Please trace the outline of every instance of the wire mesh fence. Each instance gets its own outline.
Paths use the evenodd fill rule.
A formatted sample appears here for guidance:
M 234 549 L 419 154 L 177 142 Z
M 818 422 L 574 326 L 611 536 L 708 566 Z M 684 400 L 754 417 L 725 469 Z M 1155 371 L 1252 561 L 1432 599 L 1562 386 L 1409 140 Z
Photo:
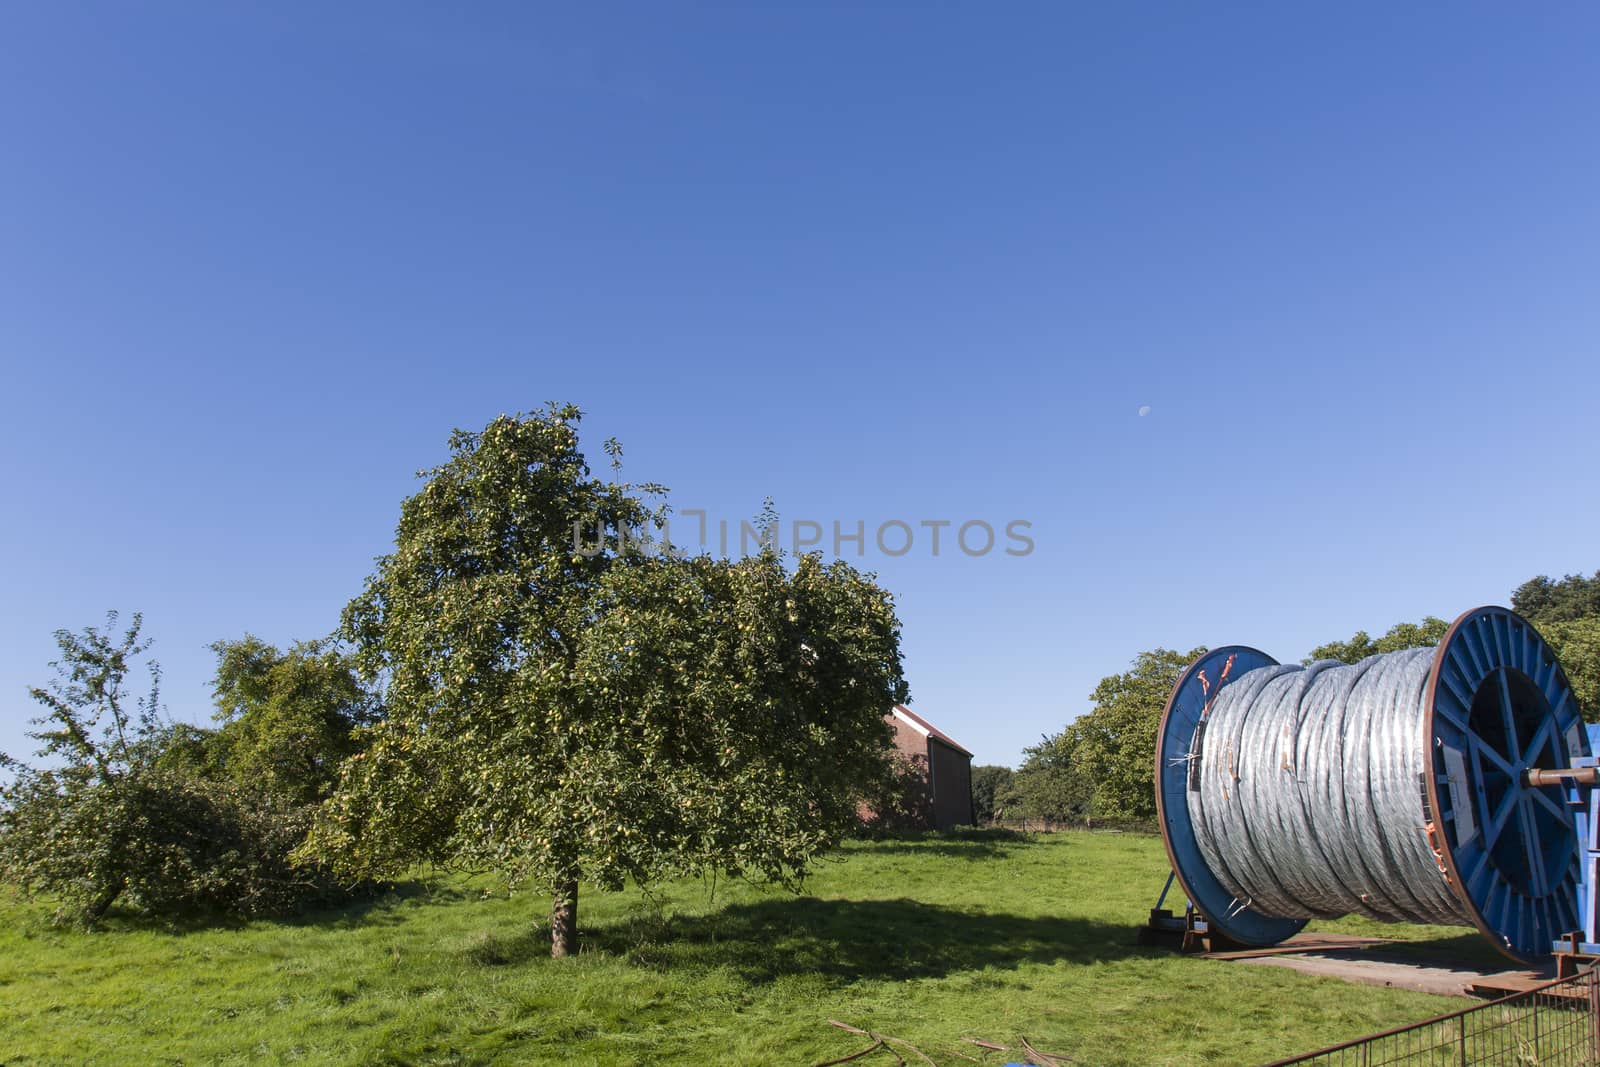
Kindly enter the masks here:
M 1269 1064 L 1266 1066 L 1313 1065 L 1317 1067 L 1567 1067 L 1594 1067 L 1600 1063 L 1600 971 L 1590 970 L 1480 1005 Z

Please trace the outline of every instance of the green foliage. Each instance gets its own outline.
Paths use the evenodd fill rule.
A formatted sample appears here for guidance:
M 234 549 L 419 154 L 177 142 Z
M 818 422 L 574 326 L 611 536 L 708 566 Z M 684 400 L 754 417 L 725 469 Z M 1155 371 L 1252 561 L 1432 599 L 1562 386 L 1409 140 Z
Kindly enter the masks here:
M 205 778 L 201 772 L 210 759 L 205 732 L 164 722 L 158 711 L 158 668 L 151 662 L 149 695 L 130 706 L 126 689 L 133 661 L 150 647 L 139 639 L 141 620 L 137 614 L 120 639 L 113 637 L 117 616 L 111 613 L 105 632 L 90 626 L 81 635 L 58 630 L 57 682 L 30 693 L 46 710 L 32 735 L 55 765 L 41 770 L 4 757 L 15 778 L 0 796 L 0 874 L 27 892 L 50 893 L 59 903 L 57 918 L 99 919 L 117 899 L 144 913 L 169 916 L 213 912 L 253 915 L 285 912 L 312 898 L 332 896 L 333 888 L 315 867 L 295 867 L 288 855 L 303 839 L 310 811 L 274 793 Z
M 151 916 L 226 914 L 248 917 L 289 913 L 312 899 L 335 899 L 340 891 L 313 868 L 292 865 L 289 854 L 300 844 L 309 825 L 310 809 L 226 783 L 155 769 L 129 775 L 115 786 L 72 789 L 49 772 L 27 778 L 11 793 L 0 857 L 7 877 L 29 892 L 48 892 L 60 902 L 59 919 L 98 919 L 114 900 Z
M 152 765 L 161 770 L 180 776 L 219 780 L 226 778 L 216 745 L 217 731 L 185 722 L 171 722 L 151 731 L 140 741 L 138 746 Z
M 1592 576 L 1569 575 L 1558 581 L 1552 581 L 1549 577 L 1541 575 L 1519 586 L 1512 596 L 1513 609 L 1540 627 L 1542 633 L 1546 624 L 1569 622 L 1600 616 L 1600 570 Z
M 739 561 L 574 551 L 573 525 L 636 528 L 652 514 L 629 485 L 595 480 L 577 448 L 577 409 L 554 406 L 538 415 L 498 418 L 480 433 L 455 432 L 448 462 L 429 472 L 423 489 L 403 503 L 396 546 L 345 613 L 344 628 L 366 677 L 385 679 L 386 718 L 362 731 L 369 746 L 345 764 L 339 786 L 312 835 L 311 851 L 359 874 L 394 873 L 422 859 L 496 871 L 512 882 L 532 881 L 559 895 L 579 876 L 608 889 L 686 871 L 718 870 L 790 881 L 854 824 L 859 783 L 880 772 L 889 735 L 882 712 L 905 697 L 893 603 L 883 590 L 845 564 L 801 556 L 792 574 L 773 553 Z
M 219 660 L 213 686 L 220 727 L 209 741 L 209 765 L 236 783 L 249 785 L 294 802 L 309 804 L 327 798 L 336 782 L 339 765 L 358 750 L 355 729 L 377 720 L 377 705 L 371 693 L 361 684 L 351 659 L 325 642 L 300 642 L 284 652 L 248 634 L 240 640 L 215 642 L 211 647 Z
M 47 688 L 30 688 L 30 696 L 47 710 L 28 735 L 43 745 L 37 754 L 61 765 L 40 770 L 4 755 L 0 762 L 15 775 L 0 797 L 0 872 L 26 890 L 45 890 L 60 894 L 64 908 L 91 919 L 102 914 L 122 891 L 137 861 L 130 848 L 130 830 L 142 820 L 150 794 L 131 787 L 147 764 L 149 748 L 137 742 L 159 730 L 159 666 L 149 663 L 150 688 L 144 698 L 130 698 L 127 681 L 134 660 L 148 650 L 150 643 L 140 640 L 141 617 L 137 613 L 121 637 L 116 637 L 117 613 L 108 613 L 105 630 L 89 627 L 80 635 L 62 629 L 54 634 L 61 657 L 50 664 L 58 676 Z
M 1076 758 L 1079 735 L 1076 721 L 1059 734 L 1043 738 L 1039 744 L 1024 749 L 1024 760 L 1007 787 L 997 795 L 996 803 L 1008 816 L 1062 823 L 1079 821 L 1094 813 L 1095 785 Z
M 1206 650 L 1200 647 L 1185 654 L 1162 648 L 1139 654 L 1128 672 L 1103 678 L 1090 696 L 1095 706 L 1057 734 L 1045 737 L 1039 744 L 1024 750 L 1025 758 L 1005 796 L 1016 815 L 1068 822 L 1088 816 L 1146 821 L 1155 819 L 1154 759 L 1156 735 L 1165 705 L 1178 676 Z
M 1574 694 L 1587 721 L 1600 723 L 1600 570 L 1592 576 L 1569 575 L 1557 582 L 1541 575 L 1523 584 L 1513 594 L 1512 607 L 1533 623 L 1554 648 L 1573 688 Z
M 1444 620 L 1433 616 L 1426 616 L 1420 624 L 1406 622 L 1397 624 L 1375 640 L 1363 629 L 1348 640 L 1331 642 L 1316 648 L 1302 661 L 1307 664 L 1320 660 L 1335 660 L 1352 664 L 1374 655 L 1414 648 L 1435 646 L 1442 639 L 1450 624 Z
M 1600 614 L 1577 619 L 1540 623 L 1537 628 L 1554 649 L 1572 687 L 1574 696 L 1586 721 L 1600 723 Z
M 996 819 L 1005 798 L 1009 796 L 1015 774 L 1010 767 L 994 765 L 979 765 L 972 768 L 971 783 L 975 821 L 981 826 L 991 823 Z
M 1138 655 L 1130 671 L 1102 679 L 1091 695 L 1095 708 L 1068 726 L 1072 764 L 1094 783 L 1093 815 L 1152 821 L 1156 816 L 1154 774 L 1155 746 L 1160 720 L 1173 687 L 1184 669 L 1207 650 L 1202 647 L 1183 653 L 1160 648 Z

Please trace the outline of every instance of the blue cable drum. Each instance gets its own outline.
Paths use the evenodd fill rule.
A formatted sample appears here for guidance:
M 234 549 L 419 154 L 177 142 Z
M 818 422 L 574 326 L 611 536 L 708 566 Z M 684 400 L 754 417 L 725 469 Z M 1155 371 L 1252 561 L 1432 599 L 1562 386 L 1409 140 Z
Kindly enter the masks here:
M 1553 652 L 1533 626 L 1506 608 L 1484 607 L 1462 614 L 1432 653 L 1399 653 L 1367 661 L 1374 677 L 1406 656 L 1416 685 L 1402 701 L 1388 704 L 1390 729 L 1400 725 L 1408 771 L 1397 780 L 1392 759 L 1382 782 L 1355 775 L 1374 795 L 1347 799 L 1393 814 L 1367 832 L 1391 835 L 1383 839 L 1355 835 L 1334 810 L 1313 803 L 1327 794 L 1297 784 L 1298 767 L 1232 762 L 1233 744 L 1253 714 L 1288 734 L 1319 725 L 1293 718 L 1293 704 L 1267 706 L 1260 694 L 1275 685 L 1278 701 L 1295 686 L 1309 687 L 1319 668 L 1300 674 L 1252 647 L 1231 646 L 1210 651 L 1182 674 L 1170 696 L 1157 739 L 1157 801 L 1163 836 L 1177 879 L 1212 931 L 1242 945 L 1275 945 L 1301 930 L 1313 914 L 1338 914 L 1325 903 L 1363 887 L 1338 884 L 1339 892 L 1315 893 L 1319 905 L 1266 889 L 1292 885 L 1322 890 L 1339 865 L 1277 870 L 1261 865 L 1351 844 L 1387 856 L 1397 841 L 1413 859 L 1384 873 L 1412 880 L 1398 888 L 1438 902 L 1430 913 L 1477 927 L 1501 952 L 1525 962 L 1549 952 L 1553 940 L 1580 926 L 1582 851 L 1568 792 L 1559 784 L 1530 785 L 1528 771 L 1566 769 L 1591 749 L 1567 679 Z M 1240 792 L 1294 808 L 1308 838 L 1272 839 L 1291 847 L 1252 850 L 1247 838 L 1262 832 L 1255 824 L 1236 825 L 1237 839 L 1215 835 L 1217 809 L 1200 799 L 1206 730 L 1214 709 L 1233 731 L 1227 772 Z M 1347 766 L 1343 752 L 1378 742 L 1363 735 L 1365 717 L 1351 714 L 1344 746 L 1320 751 L 1323 764 Z M 1270 907 L 1240 888 L 1240 871 L 1251 872 Z M 1218 706 L 1219 695 L 1248 674 L 1252 681 Z M 1288 721 L 1270 717 L 1288 707 Z M 1197 828 L 1196 811 L 1208 825 Z
M 1205 919 L 1211 929 L 1240 944 L 1256 946 L 1274 945 L 1298 933 L 1310 919 L 1268 916 L 1247 907 L 1240 910 L 1233 897 L 1207 865 L 1199 849 L 1187 802 L 1193 765 L 1188 756 L 1211 701 L 1222 688 L 1250 670 L 1277 665 L 1277 661 L 1259 650 L 1243 646 L 1229 646 L 1209 651 L 1186 669 L 1175 685 L 1164 713 L 1157 742 L 1156 764 L 1158 817 L 1172 868 L 1187 897 Z

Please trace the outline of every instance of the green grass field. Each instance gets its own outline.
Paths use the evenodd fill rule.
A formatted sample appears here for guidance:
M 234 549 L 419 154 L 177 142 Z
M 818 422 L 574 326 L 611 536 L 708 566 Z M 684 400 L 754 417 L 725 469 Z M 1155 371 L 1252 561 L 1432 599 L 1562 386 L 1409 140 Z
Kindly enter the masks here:
M 540 896 L 495 893 L 490 882 L 445 876 L 409 885 L 373 904 L 290 922 L 175 931 L 116 919 L 98 933 L 52 928 L 47 907 L 0 894 L 0 1063 L 341 1063 L 810 1064 L 846 1055 L 865 1043 L 826 1024 L 830 1017 L 911 1040 L 940 1064 L 1001 1063 L 1006 1057 L 960 1042 L 966 1036 L 1012 1044 L 1017 1036 L 1086 1064 L 1251 1064 L 1448 1010 L 1461 1002 L 1301 976 L 1286 970 L 1200 960 L 1135 946 L 1134 937 L 1167 873 L 1158 837 L 1078 833 L 1032 836 L 978 834 L 853 843 L 819 866 L 803 897 L 741 883 L 678 882 L 654 895 L 588 893 L 580 900 L 585 953 L 575 961 L 551 962 L 537 928 L 549 905 Z M 1458 929 L 1386 926 L 1347 920 L 1323 927 L 1431 941 L 1434 952 L 1476 951 L 1476 937 Z M 894 1063 L 880 1055 L 857 1063 Z

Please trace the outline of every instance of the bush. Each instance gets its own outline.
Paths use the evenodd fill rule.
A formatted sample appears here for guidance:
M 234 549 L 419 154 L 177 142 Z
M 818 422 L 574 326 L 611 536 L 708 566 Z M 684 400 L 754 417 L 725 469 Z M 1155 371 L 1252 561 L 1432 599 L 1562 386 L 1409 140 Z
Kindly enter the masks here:
M 309 804 L 323 801 L 333 792 L 341 763 L 359 750 L 357 729 L 378 719 L 378 706 L 374 695 L 361 684 L 350 658 L 327 642 L 299 642 L 284 652 L 248 634 L 240 639 L 212 643 L 218 662 L 213 684 L 219 729 L 207 732 L 204 757 L 213 774 Z
M 61 903 L 56 916 L 94 921 L 118 900 L 148 915 L 175 916 L 221 913 L 248 917 L 286 913 L 312 900 L 328 900 L 343 893 L 320 868 L 291 863 L 291 853 L 305 838 L 314 808 L 290 796 L 204 776 L 193 760 L 170 756 L 192 749 L 190 732 L 163 722 L 158 713 L 159 671 L 151 664 L 151 691 L 130 714 L 123 695 L 131 660 L 149 647 L 138 640 L 138 615 L 119 642 L 91 627 L 81 635 L 59 630 L 58 679 L 49 690 L 34 689 L 31 694 L 49 710 L 31 736 L 43 743 L 40 755 L 54 758 L 61 766 L 40 770 L 0 755 L 15 779 L 0 792 L 0 875 L 30 893 L 52 893 Z
M 997 801 L 1006 821 L 1019 818 L 1066 824 L 1085 819 L 1095 813 L 1095 791 L 1093 781 L 1077 766 L 1069 761 L 1055 763 L 1037 760 L 1031 753 L 1029 759 L 1013 777 L 1005 792 Z
M 315 868 L 293 866 L 287 857 L 305 836 L 313 809 L 221 782 L 158 771 L 130 775 L 114 786 L 94 781 L 73 783 L 65 775 L 31 775 L 7 791 L 5 808 L 0 813 L 0 868 L 26 892 L 47 892 L 59 899 L 58 919 L 97 919 L 115 900 L 145 914 L 170 917 L 215 914 L 249 917 L 285 914 L 313 900 L 335 899 L 343 891 Z

